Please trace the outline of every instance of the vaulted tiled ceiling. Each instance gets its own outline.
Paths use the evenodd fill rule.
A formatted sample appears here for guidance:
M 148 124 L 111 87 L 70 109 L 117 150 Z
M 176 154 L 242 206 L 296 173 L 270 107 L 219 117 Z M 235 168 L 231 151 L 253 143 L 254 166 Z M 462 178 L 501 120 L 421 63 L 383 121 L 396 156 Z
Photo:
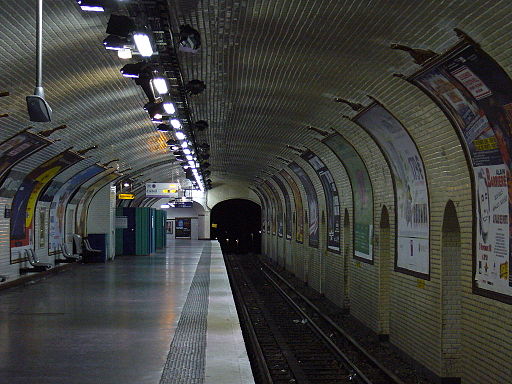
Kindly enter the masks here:
M 390 77 L 393 72 L 409 73 L 417 68 L 406 54 L 388 49 L 391 42 L 442 51 L 455 42 L 453 27 L 467 28 L 474 33 L 485 27 L 484 20 L 496 20 L 510 13 L 510 1 L 354 0 L 168 0 L 175 24 L 189 24 L 201 32 L 203 46 L 198 54 L 179 53 L 185 82 L 195 78 L 206 81 L 207 91 L 190 99 L 194 120 L 208 120 L 210 127 L 206 132 L 197 134 L 200 142 L 207 141 L 211 144 L 212 179 L 215 184 L 251 180 L 267 166 L 279 163 L 275 155 L 291 158 L 292 154 L 286 145 L 306 146 L 313 137 L 305 127 L 309 125 L 323 129 L 341 126 L 342 115 L 351 113 L 350 108 L 332 102 L 335 95 L 366 103 L 366 94 L 391 97 L 397 80 Z M 45 1 L 45 86 L 47 98 L 54 109 L 55 125 L 66 123 L 70 128 L 54 135 L 79 149 L 98 144 L 101 148 L 90 154 L 103 161 L 119 158 L 122 166 L 137 169 L 169 159 L 169 164 L 149 170 L 152 180 L 170 180 L 178 171 L 165 147 L 166 136 L 157 132 L 142 109 L 145 99 L 139 87 L 120 76 L 119 69 L 123 64 L 116 56 L 101 47 L 108 15 L 82 12 L 73 0 L 51 1 Z M 35 0 L 7 0 L 2 2 L 2 20 L 0 24 L 0 90 L 9 90 L 12 96 L 0 100 L 0 113 L 7 111 L 12 117 L 1 119 L 0 140 L 29 125 L 26 113 L 25 96 L 32 93 L 34 80 L 34 50 Z

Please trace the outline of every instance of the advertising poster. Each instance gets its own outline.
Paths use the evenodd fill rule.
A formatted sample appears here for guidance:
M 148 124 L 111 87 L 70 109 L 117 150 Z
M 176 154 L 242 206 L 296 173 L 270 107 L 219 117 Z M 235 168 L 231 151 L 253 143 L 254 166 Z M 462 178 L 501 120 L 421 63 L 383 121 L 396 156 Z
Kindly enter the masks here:
M 302 199 L 300 191 L 295 181 L 289 173 L 284 170 L 280 170 L 280 174 L 289 186 L 292 192 L 294 200 L 295 206 L 295 214 L 296 218 L 295 231 L 295 238 L 297 242 L 302 244 L 304 240 L 304 221 L 303 212 L 304 214 Z
M 471 161 L 474 176 L 476 232 L 476 249 L 474 254 L 475 278 L 476 288 L 499 296 L 504 299 L 512 296 L 511 256 L 512 224 L 510 219 L 512 211 L 512 180 L 511 175 L 512 157 L 512 81 L 502 68 L 483 51 L 471 45 L 465 43 L 446 57 L 442 62 L 411 78 L 412 82 L 421 88 L 438 103 L 458 130 L 464 142 Z
M 23 131 L 0 144 L 0 185 L 2 185 L 5 178 L 10 169 L 12 169 L 17 164 L 32 154 L 46 147 L 52 143 L 51 141 L 43 137 L 28 131 Z
M 336 252 L 340 252 L 340 205 L 338 191 L 333 176 L 321 159 L 312 152 L 308 151 L 301 157 L 310 164 L 317 174 L 321 182 L 323 188 L 326 201 L 327 211 L 327 246 L 329 250 Z
M 267 198 L 267 202 L 269 203 L 270 231 L 272 235 L 276 235 L 277 219 L 276 209 L 277 205 L 274 198 L 273 194 L 269 189 L 267 182 L 265 182 L 261 185 L 264 194 Z
M 87 215 L 90 202 L 96 193 L 107 184 L 113 181 L 122 175 L 116 173 L 111 167 L 105 171 L 105 175 L 97 180 L 92 184 L 88 187 L 86 191 L 82 197 L 78 206 L 77 216 L 76 231 L 78 234 L 85 235 L 87 232 Z
M 287 240 L 291 240 L 292 236 L 292 217 L 291 202 L 290 197 L 286 188 L 284 184 L 280 178 L 276 175 L 271 177 L 278 186 L 282 192 L 284 198 L 285 208 L 286 238 Z
M 309 233 L 309 246 L 314 247 L 318 247 L 319 243 L 319 206 L 316 191 L 312 182 L 308 175 L 305 172 L 297 163 L 293 162 L 289 164 L 289 168 L 295 173 L 301 182 L 305 190 L 306 195 L 306 199 L 308 202 Z
M 277 233 L 278 237 L 283 237 L 284 230 L 283 225 L 283 211 L 280 197 L 277 191 L 274 187 L 272 183 L 271 183 L 267 181 L 264 183 L 268 186 L 267 187 L 272 195 L 276 208 L 276 219 Z
M 345 140 L 341 135 L 335 134 L 323 140 L 324 144 L 328 146 L 343 164 L 351 183 L 354 208 L 354 253 L 356 258 L 371 262 L 373 259 L 372 241 L 373 237 L 373 195 L 371 182 L 365 165 L 361 158 L 352 145 Z
M 394 176 L 397 208 L 397 245 L 396 270 L 426 277 L 430 274 L 429 245 L 429 210 L 428 191 L 424 166 L 415 144 L 408 133 L 399 121 L 387 110 L 379 104 L 375 103 L 354 118 L 376 141 L 386 156 Z
M 65 214 L 67 205 L 73 195 L 80 186 L 88 180 L 106 169 L 98 165 L 92 165 L 79 172 L 64 183 L 54 196 L 50 208 L 49 233 L 49 248 L 50 252 L 55 252 L 60 251 L 61 244 L 65 241 L 64 236 Z
M 266 193 L 264 192 L 262 187 L 260 185 L 260 190 L 259 188 L 260 193 L 263 198 L 264 202 L 265 212 L 264 217 L 265 215 L 266 221 L 265 225 L 266 227 L 266 233 L 270 235 L 271 227 L 271 210 L 270 203 L 268 200 Z
M 266 212 L 265 202 L 261 194 L 258 189 L 254 188 L 251 188 L 251 189 L 258 197 L 261 203 L 261 225 L 262 233 L 265 233 L 266 227 L 265 223 L 266 221 L 266 216 L 265 218 Z
M 14 197 L 12 205 L 12 214 L 10 220 L 10 231 L 11 263 L 21 262 L 12 257 L 15 252 L 11 252 L 16 248 L 32 245 L 34 241 L 34 235 L 33 230 L 35 207 L 40 196 L 55 176 L 72 165 L 84 159 L 77 154 L 69 151 L 65 151 L 47 161 L 26 175 Z

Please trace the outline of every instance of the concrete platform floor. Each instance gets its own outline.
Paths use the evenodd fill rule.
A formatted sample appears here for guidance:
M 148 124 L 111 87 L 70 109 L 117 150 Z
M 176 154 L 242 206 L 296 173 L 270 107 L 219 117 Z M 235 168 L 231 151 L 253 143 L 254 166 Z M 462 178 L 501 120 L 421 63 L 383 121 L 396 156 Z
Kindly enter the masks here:
M 173 240 L 165 251 L 151 256 L 121 257 L 107 264 L 79 265 L 69 271 L 29 286 L 16 288 L 0 293 L 0 383 L 76 384 L 211 383 L 219 384 L 254 383 L 220 249 L 218 242 L 182 240 Z

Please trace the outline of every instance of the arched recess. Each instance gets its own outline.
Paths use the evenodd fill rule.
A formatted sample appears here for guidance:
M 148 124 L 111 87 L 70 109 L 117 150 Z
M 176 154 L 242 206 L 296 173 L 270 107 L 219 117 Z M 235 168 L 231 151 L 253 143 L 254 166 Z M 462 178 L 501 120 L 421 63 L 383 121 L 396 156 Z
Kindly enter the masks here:
M 349 280 L 349 265 L 351 261 L 351 256 L 350 252 L 351 246 L 352 236 L 350 232 L 350 218 L 348 209 L 345 208 L 344 214 L 343 235 L 343 259 L 344 263 L 343 270 L 343 294 L 342 307 L 345 309 L 349 309 L 350 305 L 349 290 L 350 285 Z
M 387 339 L 389 336 L 390 304 L 390 284 L 391 272 L 394 263 L 391 257 L 390 226 L 389 214 L 386 205 L 382 206 L 379 229 L 380 231 L 379 235 L 380 247 L 379 259 L 381 274 L 380 285 L 379 312 L 380 316 L 379 323 L 379 334 L 381 339 Z
M 460 351 L 461 345 L 460 340 L 461 326 L 460 322 L 462 291 L 461 282 L 461 238 L 460 227 L 455 206 L 453 201 L 449 200 L 445 206 L 442 229 L 441 259 L 442 267 L 442 288 L 441 292 L 442 310 L 442 349 L 443 377 L 451 377 L 456 378 L 461 376 L 460 355 Z

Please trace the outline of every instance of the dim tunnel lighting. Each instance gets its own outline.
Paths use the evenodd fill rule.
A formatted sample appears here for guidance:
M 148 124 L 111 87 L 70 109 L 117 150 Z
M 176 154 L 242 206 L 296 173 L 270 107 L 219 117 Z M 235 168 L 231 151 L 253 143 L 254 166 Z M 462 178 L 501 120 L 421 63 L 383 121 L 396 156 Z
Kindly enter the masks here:
M 175 134 L 177 139 L 180 140 L 184 140 L 186 137 L 184 133 L 180 131 L 176 131 Z
M 121 37 L 113 35 L 109 35 L 108 37 L 103 40 L 103 44 L 106 49 L 109 50 L 123 50 L 128 48 L 130 44 L 129 43 L 126 38 Z
M 177 129 L 181 128 L 181 124 L 179 120 L 177 119 L 171 119 L 171 121 L 170 122 L 173 128 Z
M 150 38 L 148 34 L 144 32 L 138 32 L 133 34 L 133 39 L 140 55 L 144 57 L 149 57 L 153 55 L 153 50 Z
M 127 48 L 128 49 L 121 49 L 117 51 L 118 57 L 125 60 L 127 59 L 131 59 L 132 57 L 132 53 L 131 49 Z
M 171 115 L 175 113 L 175 108 L 173 103 L 169 102 L 164 102 L 163 105 L 163 107 L 166 113 Z M 175 128 L 176 128 L 172 122 L 175 119 L 171 120 L 171 125 Z
M 103 3 L 103 1 L 97 0 L 77 0 L 77 2 L 80 7 L 83 11 L 96 12 L 103 12 L 105 11 L 105 7 Z
M 168 93 L 168 88 L 166 79 L 162 77 L 157 77 L 152 80 L 153 85 L 158 93 L 161 95 Z M 173 112 L 167 112 L 170 113 L 175 113 Z

